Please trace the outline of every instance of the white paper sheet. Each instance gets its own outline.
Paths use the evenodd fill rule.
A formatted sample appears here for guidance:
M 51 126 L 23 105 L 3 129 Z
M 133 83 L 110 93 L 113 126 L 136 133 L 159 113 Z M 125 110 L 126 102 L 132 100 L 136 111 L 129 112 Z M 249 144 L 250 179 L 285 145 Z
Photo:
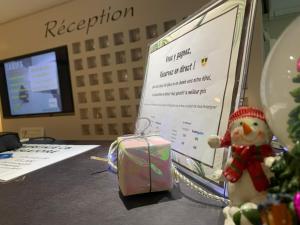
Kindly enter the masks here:
M 224 95 L 227 85 L 230 62 L 232 52 L 237 8 L 235 8 L 206 23 L 150 54 L 148 59 L 147 76 L 144 85 L 143 97 L 139 116 L 151 119 L 151 127 L 148 131 L 151 133 L 158 133 L 172 142 L 172 149 L 210 166 L 214 164 L 215 151 L 208 146 L 207 139 L 209 135 L 218 133 L 221 119 L 222 109 L 227 106 L 229 112 L 231 105 L 228 100 L 224 101 Z
M 74 156 L 98 147 L 100 145 L 59 145 L 37 144 L 24 144 L 22 147 L 14 151 L 10 151 L 5 153 L 13 153 L 13 157 L 6 159 L 0 159 L 0 182 L 6 182 L 24 175 L 31 172 L 50 165 L 60 161 Z

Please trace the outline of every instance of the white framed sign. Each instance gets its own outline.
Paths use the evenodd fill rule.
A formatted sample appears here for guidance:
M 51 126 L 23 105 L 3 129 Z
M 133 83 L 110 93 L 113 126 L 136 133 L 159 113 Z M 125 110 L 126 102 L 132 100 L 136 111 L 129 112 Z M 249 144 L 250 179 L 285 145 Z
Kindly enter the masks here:
M 172 142 L 173 160 L 179 167 L 193 177 L 201 180 L 221 194 L 224 190 L 224 183 L 214 180 L 215 171 L 221 170 L 228 156 L 228 150 L 212 149 L 207 144 L 208 137 L 213 134 L 222 135 L 226 132 L 228 118 L 230 114 L 239 104 L 243 82 L 246 76 L 251 41 L 252 27 L 256 4 L 256 0 L 220 0 L 212 3 L 205 7 L 150 45 L 144 84 L 139 113 L 139 117 L 145 117 L 151 120 L 150 128 L 145 131 L 150 134 L 159 134 Z M 145 124 L 137 123 L 137 129 L 141 129 Z

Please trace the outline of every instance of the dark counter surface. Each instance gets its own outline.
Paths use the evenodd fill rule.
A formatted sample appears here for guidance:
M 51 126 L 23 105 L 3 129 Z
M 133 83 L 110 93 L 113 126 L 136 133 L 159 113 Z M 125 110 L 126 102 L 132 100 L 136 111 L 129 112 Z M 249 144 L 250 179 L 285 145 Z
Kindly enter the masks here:
M 117 176 L 107 170 L 107 163 L 90 159 L 90 156 L 106 157 L 109 142 L 71 141 L 58 142 L 60 143 L 67 144 L 100 144 L 100 147 L 69 159 L 57 163 L 29 174 L 22 179 L 18 179 L 9 183 L 0 183 L 0 225 L 220 225 L 224 223 L 224 218 L 222 213 L 222 209 L 218 203 L 202 197 L 187 187 L 183 184 L 176 186 L 173 191 L 169 192 L 152 193 L 129 197 L 125 198 L 120 195 L 117 180 Z

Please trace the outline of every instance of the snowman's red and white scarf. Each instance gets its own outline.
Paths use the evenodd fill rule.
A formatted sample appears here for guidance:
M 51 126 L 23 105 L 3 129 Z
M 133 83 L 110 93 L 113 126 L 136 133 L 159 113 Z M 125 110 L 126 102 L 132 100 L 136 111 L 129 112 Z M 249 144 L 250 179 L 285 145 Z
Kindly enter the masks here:
M 260 192 L 266 190 L 269 186 L 269 182 L 262 168 L 261 164 L 266 157 L 273 155 L 273 151 L 270 145 L 255 146 L 253 145 L 251 146 L 232 146 L 232 155 L 233 159 L 230 165 L 224 170 L 223 174 L 229 181 L 233 183 L 238 181 L 243 174 L 243 170 L 247 169 L 250 176 L 253 184 L 256 190 Z

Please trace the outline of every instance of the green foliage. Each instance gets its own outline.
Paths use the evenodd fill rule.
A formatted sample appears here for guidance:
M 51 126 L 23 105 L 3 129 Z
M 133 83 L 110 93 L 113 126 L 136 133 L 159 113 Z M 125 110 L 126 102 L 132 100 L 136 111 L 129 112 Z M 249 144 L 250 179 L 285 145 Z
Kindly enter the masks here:
M 295 77 L 293 77 L 292 81 L 295 83 L 300 83 L 300 74 L 296 75 Z
M 289 113 L 288 128 L 289 137 L 296 143 L 298 139 L 299 141 L 300 139 L 300 105 L 299 105 L 295 108 Z M 298 97 L 299 99 L 299 96 Z
M 288 126 L 288 132 L 291 139 L 295 144 L 293 148 L 288 152 L 283 154 L 283 156 L 272 165 L 271 170 L 274 174 L 274 176 L 271 180 L 271 184 L 269 189 L 269 193 L 277 194 L 275 195 L 280 196 L 283 194 L 286 194 L 293 197 L 295 193 L 300 191 L 300 104 L 299 104 L 289 113 Z M 290 93 L 296 103 L 300 103 L 300 86 L 290 92 Z M 291 197 L 288 201 L 285 201 L 288 205 L 291 212 L 295 224 L 297 223 L 295 213 L 293 207 L 293 202 Z M 300 73 L 291 80 L 295 83 L 300 84 Z

